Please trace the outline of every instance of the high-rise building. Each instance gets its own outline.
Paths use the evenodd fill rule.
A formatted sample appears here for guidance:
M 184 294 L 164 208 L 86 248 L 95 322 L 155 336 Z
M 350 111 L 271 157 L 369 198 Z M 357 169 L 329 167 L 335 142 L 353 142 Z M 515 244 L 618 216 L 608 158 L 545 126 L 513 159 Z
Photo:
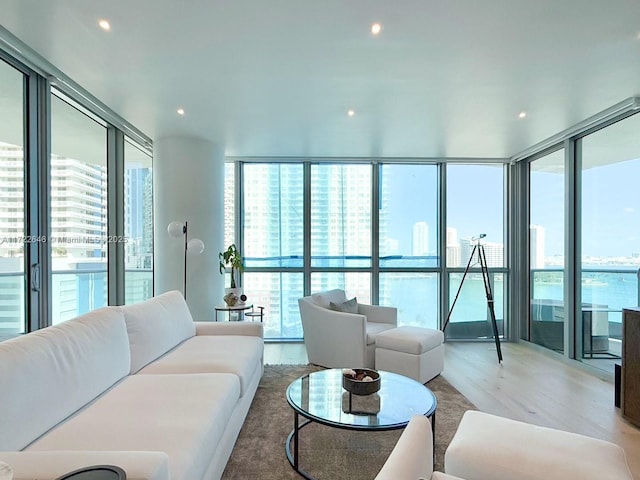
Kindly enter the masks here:
M 482 244 L 484 248 L 487 266 L 488 268 L 497 267 L 504 267 L 504 245 L 500 243 L 484 242 L 483 240 Z M 469 238 L 464 238 L 460 240 L 461 260 L 465 265 L 468 263 L 470 256 L 476 243 L 476 241 Z M 472 266 L 479 267 L 479 261 L 477 251 L 473 258 Z
M 427 223 L 423 221 L 414 223 L 412 233 L 412 256 L 424 256 L 428 255 L 428 235 L 429 231 Z
M 106 305 L 107 259 L 107 172 L 105 166 L 52 154 L 50 164 L 51 235 L 45 239 L 51 244 L 52 288 L 52 315 L 54 322 L 74 317 L 89 310 Z M 0 207 L 4 213 L 0 217 L 0 230 L 5 241 L 0 243 L 0 270 L 7 275 L 23 273 L 24 244 L 19 240 L 24 234 L 24 163 L 22 147 L 0 143 Z M 124 184 L 125 190 L 125 229 L 129 237 L 125 247 L 126 267 L 152 268 L 153 255 L 152 178 L 150 169 L 126 169 Z M 0 318 L 0 324 L 23 324 L 21 300 L 16 296 L 15 309 L 3 309 L 6 318 Z M 22 296 L 24 277 L 19 276 L 2 278 L 6 287 L 10 280 Z M 142 295 L 147 299 L 152 293 L 152 283 L 141 278 L 144 283 Z M 139 289 L 134 278 L 128 278 L 126 289 Z
M 461 264 L 461 249 L 460 244 L 458 240 L 458 233 L 456 228 L 451 227 L 447 227 L 446 232 L 446 265 L 449 267 L 459 267 Z

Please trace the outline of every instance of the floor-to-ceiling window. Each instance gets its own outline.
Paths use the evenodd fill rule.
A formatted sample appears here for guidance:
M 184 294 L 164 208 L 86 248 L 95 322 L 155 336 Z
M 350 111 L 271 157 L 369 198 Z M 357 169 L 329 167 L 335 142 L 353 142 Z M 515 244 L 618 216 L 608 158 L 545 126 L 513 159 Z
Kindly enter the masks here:
M 239 161 L 241 176 L 240 228 L 245 267 L 242 285 L 250 303 L 265 306 L 265 338 L 302 338 L 298 301 L 304 294 L 343 288 L 349 298 L 356 297 L 358 302 L 397 306 L 398 324 L 440 328 L 443 317 L 441 302 L 444 281 L 459 282 L 472 249 L 474 233 L 486 233 L 494 242 L 484 241 L 501 335 L 505 316 L 507 270 L 504 258 L 504 228 L 505 168 L 503 164 L 459 165 L 447 167 L 445 163 L 392 161 L 386 162 L 318 162 L 304 160 L 297 162 Z M 454 320 L 454 337 L 484 339 L 493 337 L 479 266 L 474 264 Z M 233 197 L 233 163 L 229 162 L 226 175 L 225 199 Z M 444 205 L 441 183 L 444 168 L 450 169 L 448 202 Z M 225 224 L 225 239 L 231 240 L 233 210 L 229 207 Z M 452 214 L 446 234 L 442 230 L 443 216 L 451 208 Z
M 500 336 L 505 334 L 504 328 L 506 293 L 505 242 L 505 166 L 492 164 L 482 165 L 452 164 L 447 166 L 447 191 L 446 212 L 447 218 L 446 245 L 446 258 L 449 283 L 449 310 L 453 306 L 445 332 L 448 338 L 463 339 L 492 338 L 493 334 L 488 306 L 488 301 L 478 256 L 478 244 L 482 245 L 485 252 L 496 320 Z M 465 278 L 464 271 L 468 265 L 469 270 Z
M 613 370 L 613 364 L 621 349 L 621 312 L 623 308 L 638 306 L 638 270 L 640 266 L 640 197 L 637 192 L 640 169 L 640 115 L 635 115 L 584 137 L 578 144 L 578 150 L 581 154 L 581 224 L 580 295 L 582 314 L 576 325 L 576 335 L 581 335 L 582 350 L 576 352 L 576 357 L 602 368 Z
M 153 296 L 153 192 L 152 157 L 147 151 L 128 138 L 124 145 L 124 227 L 125 267 L 125 304 L 131 304 L 145 300 Z
M 441 256 L 439 250 L 439 209 L 438 166 L 431 164 L 382 164 L 378 167 L 379 175 L 378 221 L 379 243 L 379 304 L 398 307 L 398 324 L 419 326 L 437 329 L 439 324 L 439 269 Z
M 242 177 L 243 183 L 243 213 L 242 244 L 245 267 L 248 271 L 243 274 L 242 285 L 250 303 L 265 307 L 264 329 L 266 338 L 298 338 L 302 336 L 297 300 L 303 296 L 304 288 L 302 269 L 303 265 L 304 228 L 303 185 L 303 165 L 299 163 L 255 163 L 243 165 Z
M 530 319 L 528 337 L 530 341 L 559 352 L 564 352 L 565 326 L 568 310 L 564 297 L 565 247 L 565 150 L 561 149 L 534 160 L 529 164 L 530 200 L 529 258 L 530 280 Z
M 0 59 L 0 136 L 0 338 L 25 332 L 25 262 L 24 258 L 25 236 L 25 188 L 24 127 L 25 121 L 24 102 L 24 93 L 25 75 Z
M 85 312 L 107 305 L 107 146 L 107 127 L 61 98 L 51 95 L 51 153 L 50 166 L 51 244 L 52 320 L 54 324 L 74 317 Z
M 362 303 L 371 303 L 372 225 L 372 168 L 370 164 L 346 164 L 311 164 L 311 291 L 316 292 L 334 288 L 343 288 L 350 298 L 355 297 Z
M 131 303 L 153 295 L 152 273 L 153 263 L 152 215 L 151 140 L 69 78 L 61 80 L 55 68 L 36 55 L 24 58 L 17 47 L 11 54 L 0 49 L 0 220 L 0 339 L 17 335 L 58 323 L 107 304 Z M 19 47 L 20 42 L 13 38 L 12 43 Z

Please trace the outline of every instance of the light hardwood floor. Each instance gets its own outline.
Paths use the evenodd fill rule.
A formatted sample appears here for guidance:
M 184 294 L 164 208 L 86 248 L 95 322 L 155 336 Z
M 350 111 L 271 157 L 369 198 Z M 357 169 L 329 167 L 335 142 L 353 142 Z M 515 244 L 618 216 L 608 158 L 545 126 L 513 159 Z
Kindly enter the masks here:
M 640 430 L 621 418 L 619 410 L 614 407 L 614 387 L 612 381 L 600 378 L 568 362 L 557 359 L 525 344 L 502 343 L 503 363 L 498 363 L 494 345 L 483 343 L 456 343 L 450 342 L 445 344 L 445 369 L 442 375 L 475 405 L 479 410 L 539 425 L 565 430 L 611 441 L 624 448 L 634 477 L 640 479 Z M 265 364 L 307 364 L 306 351 L 302 343 L 265 344 Z

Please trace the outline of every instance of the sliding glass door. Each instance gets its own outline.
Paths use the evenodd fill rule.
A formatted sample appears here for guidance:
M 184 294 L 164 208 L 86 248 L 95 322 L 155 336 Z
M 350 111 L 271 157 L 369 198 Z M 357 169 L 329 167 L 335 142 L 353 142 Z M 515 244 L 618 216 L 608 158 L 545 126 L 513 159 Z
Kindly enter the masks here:
M 25 248 L 32 239 L 26 238 L 25 217 L 25 151 L 24 147 L 25 113 L 25 75 L 0 59 L 0 247 L 0 339 L 26 332 L 26 309 Z
M 635 115 L 582 138 L 580 143 L 581 159 L 581 234 L 582 244 L 580 290 L 582 306 L 576 329 L 581 338 L 582 347 L 575 356 L 597 367 L 613 371 L 613 365 L 620 358 L 622 308 L 639 306 L 638 287 L 638 274 L 640 266 L 640 197 L 638 193 L 638 182 L 640 171 L 640 115 Z
M 51 149 L 50 172 L 51 210 L 51 240 L 52 324 L 58 323 L 97 308 L 107 305 L 107 245 L 108 241 L 107 222 L 107 128 L 84 112 L 52 94 L 51 99 Z

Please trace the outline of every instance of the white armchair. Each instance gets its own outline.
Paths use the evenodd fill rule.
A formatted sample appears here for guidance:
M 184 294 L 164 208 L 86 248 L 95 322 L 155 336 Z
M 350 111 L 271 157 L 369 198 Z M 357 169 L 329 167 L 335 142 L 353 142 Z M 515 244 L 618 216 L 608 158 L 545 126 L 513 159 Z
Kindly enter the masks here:
M 378 333 L 397 327 L 397 308 L 362 304 L 357 304 L 357 313 L 346 313 L 329 309 L 330 302 L 341 304 L 347 300 L 344 290 L 332 290 L 298 299 L 304 336 L 308 358 L 310 363 L 330 368 L 374 368 L 375 356 L 375 338 Z

